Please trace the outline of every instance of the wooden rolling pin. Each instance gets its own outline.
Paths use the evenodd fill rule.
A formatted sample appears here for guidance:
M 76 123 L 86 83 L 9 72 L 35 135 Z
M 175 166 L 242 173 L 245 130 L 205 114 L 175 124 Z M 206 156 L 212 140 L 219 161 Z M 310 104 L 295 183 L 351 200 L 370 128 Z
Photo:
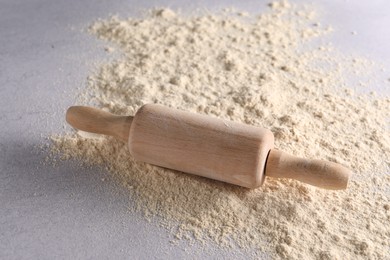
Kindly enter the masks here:
M 202 176 L 249 188 L 255 188 L 261 186 L 266 176 L 278 178 L 291 178 L 326 189 L 345 189 L 351 172 L 342 166 L 332 162 L 299 158 L 274 149 L 274 137 L 271 131 L 266 129 L 179 110 L 155 104 L 148 104 L 141 107 L 134 116 L 118 116 L 92 107 L 74 106 L 69 108 L 66 115 L 67 122 L 75 128 L 85 131 L 113 136 L 128 143 L 128 147 L 132 156 L 137 160 L 164 167 Z

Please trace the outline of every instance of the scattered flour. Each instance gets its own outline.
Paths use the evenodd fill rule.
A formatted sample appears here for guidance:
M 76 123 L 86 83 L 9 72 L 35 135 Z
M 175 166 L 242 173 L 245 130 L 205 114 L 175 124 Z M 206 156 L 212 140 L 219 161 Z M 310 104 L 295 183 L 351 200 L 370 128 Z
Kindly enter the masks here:
M 96 137 L 78 132 L 52 137 L 54 151 L 61 154 L 63 159 L 76 158 L 87 164 L 104 166 L 129 189 L 129 193 L 137 202 L 137 209 L 149 217 L 159 216 L 164 226 L 173 231 L 177 239 L 195 239 L 205 242 L 210 240 L 222 246 L 252 249 L 269 254 L 272 258 L 307 259 L 389 259 L 390 246 L 390 174 L 389 98 L 372 94 L 355 94 L 345 75 L 368 73 L 371 62 L 342 55 L 331 44 L 325 43 L 331 29 L 320 24 L 313 10 L 282 1 L 270 4 L 270 10 L 257 16 L 235 11 L 185 16 L 168 9 L 153 10 L 143 18 L 113 18 L 96 22 L 90 29 L 91 33 L 113 45 L 123 56 L 117 60 L 101 66 L 88 80 L 88 87 L 82 98 L 85 104 L 93 104 L 118 114 L 131 115 L 144 103 L 158 103 L 177 108 L 269 128 L 275 133 L 276 147 L 298 156 L 336 161 L 352 169 L 355 173 L 347 190 L 334 192 L 315 188 L 296 181 L 268 179 L 260 189 L 250 190 L 137 162 L 130 157 L 125 144 L 108 137 Z M 107 46 L 108 52 L 115 49 Z

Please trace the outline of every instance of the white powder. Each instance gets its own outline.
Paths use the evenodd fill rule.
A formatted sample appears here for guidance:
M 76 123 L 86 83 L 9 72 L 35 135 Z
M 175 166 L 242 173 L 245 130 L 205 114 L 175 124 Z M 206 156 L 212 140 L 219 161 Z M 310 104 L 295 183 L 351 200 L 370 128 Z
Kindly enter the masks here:
M 91 28 L 92 33 L 114 45 L 123 55 L 120 59 L 102 66 L 89 78 L 87 92 L 82 97 L 86 104 L 96 103 L 101 107 L 117 114 L 131 115 L 144 103 L 158 103 L 177 108 L 269 128 L 275 133 L 277 148 L 298 156 L 336 161 L 352 169 L 355 173 L 347 190 L 337 192 L 322 190 L 294 181 L 267 178 L 263 188 L 250 190 L 137 162 L 132 159 L 125 144 L 110 138 L 93 138 L 74 132 L 65 136 L 53 136 L 53 149 L 65 158 L 78 158 L 87 164 L 103 166 L 129 188 L 129 193 L 137 202 L 137 210 L 144 212 L 147 217 L 159 216 L 163 219 L 161 224 L 176 233 L 177 239 L 196 239 L 224 246 L 239 246 L 245 249 L 254 248 L 259 252 L 267 252 L 273 258 L 306 259 L 350 259 L 355 258 L 380 259 L 389 258 L 390 242 L 390 178 L 389 174 L 390 156 L 389 116 L 390 98 L 371 95 L 354 94 L 345 77 L 352 74 L 361 74 L 367 71 L 369 62 L 362 59 L 343 56 L 328 44 L 319 45 L 315 39 L 324 41 L 330 29 L 319 24 L 313 11 L 283 1 L 271 3 L 269 12 L 254 16 L 244 13 L 201 14 L 192 16 L 184 16 L 167 9 L 155 10 L 142 19 L 122 19 L 115 17 L 95 23 Z

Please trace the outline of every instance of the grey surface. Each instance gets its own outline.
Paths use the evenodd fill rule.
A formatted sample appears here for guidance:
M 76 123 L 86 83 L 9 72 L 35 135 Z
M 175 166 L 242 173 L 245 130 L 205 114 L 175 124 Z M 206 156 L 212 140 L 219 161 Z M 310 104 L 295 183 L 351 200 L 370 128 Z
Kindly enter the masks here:
M 182 7 L 185 11 L 199 6 L 214 9 L 224 6 L 233 6 L 250 11 L 265 9 L 265 1 L 249 1 L 242 3 L 231 1 L 202 1 L 194 3 L 190 1 L 152 1 L 148 2 L 96 0 L 89 1 L 15 0 L 0 0 L 0 259 L 104 259 L 225 258 L 245 258 L 245 253 L 236 250 L 230 251 L 188 244 L 184 242 L 174 246 L 170 244 L 171 235 L 153 223 L 148 223 L 140 216 L 127 210 L 131 202 L 125 191 L 111 180 L 106 172 L 98 169 L 83 170 L 74 162 L 62 162 L 55 168 L 42 163 L 47 154 L 36 147 L 45 142 L 45 136 L 63 131 L 65 109 L 74 103 L 77 89 L 84 86 L 88 71 L 93 68 L 93 62 L 101 61 L 107 57 L 102 48 L 105 44 L 82 32 L 90 22 L 100 17 L 107 17 L 109 13 L 119 13 L 125 16 L 138 14 L 141 9 L 156 6 Z M 334 45 L 346 51 L 368 56 L 383 63 L 388 69 L 390 62 L 390 1 L 318 1 L 324 13 L 323 21 L 332 24 L 336 30 L 333 37 Z M 384 94 L 389 94 L 389 85 L 384 81 L 373 88 Z M 358 35 L 352 35 L 351 31 L 357 31 Z

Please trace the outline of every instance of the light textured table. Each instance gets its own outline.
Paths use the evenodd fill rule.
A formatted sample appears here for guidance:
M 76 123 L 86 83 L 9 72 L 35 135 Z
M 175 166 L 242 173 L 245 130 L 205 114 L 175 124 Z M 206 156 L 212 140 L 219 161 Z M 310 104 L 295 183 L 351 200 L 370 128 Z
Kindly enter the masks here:
M 173 247 L 169 241 L 171 237 L 165 230 L 147 222 L 139 215 L 127 211 L 126 207 L 131 201 L 125 190 L 115 184 L 106 172 L 95 169 L 88 170 L 82 169 L 73 162 L 62 162 L 56 169 L 41 163 L 47 155 L 35 147 L 45 142 L 43 137 L 64 131 L 64 110 L 74 103 L 76 90 L 83 87 L 89 70 L 93 68 L 92 62 L 102 61 L 106 56 L 103 50 L 104 43 L 80 30 L 99 17 L 106 17 L 111 13 L 118 13 L 123 16 L 136 15 L 142 9 L 157 6 L 165 6 L 187 10 L 197 7 L 204 7 L 212 10 L 231 6 L 250 11 L 266 9 L 266 1 L 251 1 L 236 3 L 232 1 L 151 1 L 147 2 L 98 0 L 83 1 L 75 0 L 64 1 L 42 0 L 0 0 L 0 259 L 156 259 L 211 258 L 231 258 L 233 251 L 208 248 L 203 248 L 199 245 L 189 245 L 185 242 Z M 334 45 L 345 51 L 368 55 L 373 59 L 384 63 L 390 69 L 390 1 L 345 1 L 333 0 L 314 3 L 320 6 L 324 14 L 323 21 L 332 25 L 336 30 L 333 37 Z M 377 92 L 389 94 L 389 85 L 384 84 L 376 86 Z M 234 257 L 245 258 L 245 253 L 236 251 Z M 352 35 L 351 31 L 356 31 L 358 35 Z M 102 182 L 103 177 L 108 181 Z

